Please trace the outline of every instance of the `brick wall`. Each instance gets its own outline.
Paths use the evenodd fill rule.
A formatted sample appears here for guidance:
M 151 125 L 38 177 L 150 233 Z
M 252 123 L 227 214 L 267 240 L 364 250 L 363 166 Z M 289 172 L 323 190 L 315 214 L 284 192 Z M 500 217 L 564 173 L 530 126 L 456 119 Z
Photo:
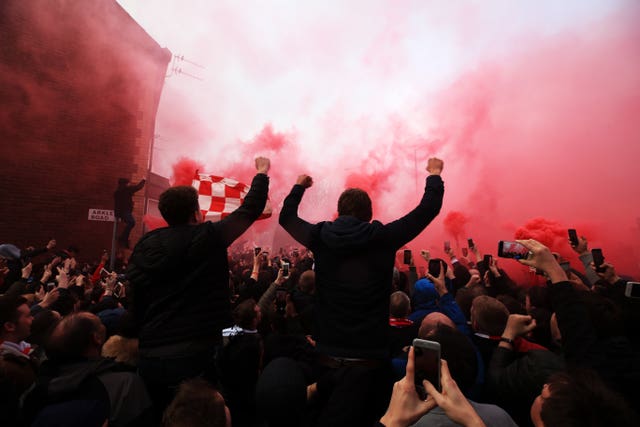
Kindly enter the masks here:
M 60 246 L 77 245 L 81 248 L 80 258 L 93 260 L 111 243 L 112 223 L 88 221 L 88 208 L 112 209 L 118 176 L 136 181 L 147 176 L 156 113 L 170 52 L 156 44 L 114 0 L 97 0 L 72 2 L 61 0 L 3 0 L 0 4 L 0 243 L 13 243 L 19 246 L 42 245 L 51 237 L 56 237 Z M 140 237 L 145 190 L 136 194 L 134 215 L 139 224 L 132 235 L 132 241 Z

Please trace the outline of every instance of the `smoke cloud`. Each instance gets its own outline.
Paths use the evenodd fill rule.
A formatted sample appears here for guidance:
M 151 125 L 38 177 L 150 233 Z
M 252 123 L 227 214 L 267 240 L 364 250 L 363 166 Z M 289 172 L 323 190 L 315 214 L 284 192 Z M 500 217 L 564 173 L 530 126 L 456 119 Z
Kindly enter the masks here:
M 173 42 L 206 68 L 190 67 L 193 74 L 201 73 L 205 83 L 179 75 L 168 78 L 158 117 L 158 131 L 165 139 L 154 168 L 167 176 L 179 157 L 202 159 L 202 172 L 227 175 L 248 183 L 254 174 L 253 157 L 264 154 L 272 159 L 270 196 L 275 217 L 258 223 L 248 238 L 264 246 L 272 244 L 279 207 L 299 173 L 312 175 L 315 185 L 307 191 L 299 213 L 310 222 L 333 218 L 339 193 L 347 187 L 360 187 L 371 193 L 376 220 L 390 221 L 409 211 L 420 199 L 424 185 L 426 160 L 433 155 L 444 159 L 445 201 L 441 214 L 409 247 L 415 251 L 428 248 L 434 256 L 442 256 L 442 242 L 453 237 L 463 247 L 471 236 L 481 251 L 496 254 L 498 240 L 533 237 L 578 263 L 567 242 L 566 228 L 575 228 L 622 273 L 639 276 L 640 209 L 634 165 L 640 157 L 640 134 L 637 127 L 640 91 L 640 7 L 632 1 L 569 3 L 565 14 L 544 2 L 520 9 L 508 2 L 447 5 L 437 2 L 375 3 L 324 6 L 316 5 L 295 13 L 276 7 L 237 8 L 225 1 L 193 11 L 159 5 L 147 15 L 122 1 L 157 40 L 163 37 L 170 50 Z M 175 16 L 171 24 L 157 25 L 163 12 Z M 525 271 L 514 262 L 505 260 L 500 265 L 516 271 Z M 176 28 L 192 20 L 193 35 Z

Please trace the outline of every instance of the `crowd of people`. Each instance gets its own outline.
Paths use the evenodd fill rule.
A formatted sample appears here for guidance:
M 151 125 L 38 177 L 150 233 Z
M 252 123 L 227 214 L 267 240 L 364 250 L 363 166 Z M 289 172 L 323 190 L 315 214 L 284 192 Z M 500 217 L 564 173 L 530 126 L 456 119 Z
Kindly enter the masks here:
M 76 246 L 59 251 L 54 239 L 41 248 L 20 248 L 8 243 L 0 245 L 0 401 L 2 425 L 31 426 L 434 426 L 637 426 L 640 403 L 640 299 L 626 293 L 628 280 L 617 275 L 613 264 L 595 265 L 586 237 L 571 244 L 582 264 L 571 266 L 536 240 L 518 241 L 529 251 L 521 260 L 499 260 L 474 245 L 461 252 L 448 247 L 444 258 L 432 258 L 428 251 L 397 256 L 439 213 L 444 195 L 441 159 L 429 159 L 423 196 L 411 212 L 386 225 L 372 219 L 371 199 L 360 189 L 346 189 L 338 199 L 336 220 L 311 224 L 298 216 L 298 207 L 314 179 L 301 174 L 283 204 L 278 223 L 300 244 L 285 248 L 248 247 L 233 244 L 261 214 L 268 196 L 270 160 L 256 158 L 256 175 L 241 207 L 217 223 L 202 221 L 196 191 L 190 187 L 174 187 L 162 193 L 158 206 L 168 226 L 145 234 L 132 250 L 119 251 L 112 272 L 108 253 L 98 254 L 94 263 L 80 263 Z M 423 380 L 415 338 L 440 344 L 439 384 Z M 500 265 L 518 261 L 544 277 L 544 283 L 533 287 L 514 281 Z M 429 268 L 415 268 L 419 256 Z

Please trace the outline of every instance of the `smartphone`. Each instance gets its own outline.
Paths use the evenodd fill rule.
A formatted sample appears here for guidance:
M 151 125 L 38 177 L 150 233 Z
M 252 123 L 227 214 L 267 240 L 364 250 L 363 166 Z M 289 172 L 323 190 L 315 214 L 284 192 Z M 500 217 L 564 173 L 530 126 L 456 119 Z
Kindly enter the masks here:
M 445 241 L 444 244 L 444 251 L 447 252 L 451 249 L 450 242 L 451 241 Z
M 592 255 L 594 264 L 595 264 L 596 269 L 594 270 L 597 272 L 603 272 L 607 269 L 605 268 L 600 267 L 605 261 L 605 259 L 602 252 L 602 249 L 597 248 L 591 250 Z
M 469 252 L 468 253 L 468 248 L 464 247 L 462 249 L 462 255 L 465 257 L 467 257 Z
M 413 339 L 414 355 L 414 364 L 415 368 L 414 381 L 417 392 L 422 400 L 426 399 L 427 394 L 422 382 L 425 378 L 439 391 L 441 391 L 440 379 L 441 353 L 441 347 L 438 342 L 419 339 Z
M 486 269 L 489 269 L 492 263 L 493 258 L 492 255 L 488 254 L 485 254 L 483 258 L 483 262 L 485 266 Z
M 276 290 L 276 296 L 275 300 L 276 306 L 276 311 L 278 314 L 282 314 L 284 315 L 286 308 L 286 299 L 287 293 L 286 289 L 279 288 L 277 289 Z
M 640 299 L 640 282 L 627 282 L 625 292 L 625 297 Z
M 473 249 L 475 246 L 474 242 L 472 238 L 468 238 L 468 245 L 469 249 Z
M 430 274 L 435 277 L 437 277 L 440 275 L 441 265 L 441 260 L 439 259 L 430 259 L 429 261 L 428 268 L 429 274 Z
M 268 261 L 268 254 L 269 253 L 265 252 L 263 254 L 263 259 L 264 261 Z
M 412 256 L 411 255 L 411 250 L 405 249 L 403 253 L 403 263 L 407 265 L 410 265 Z
M 569 272 L 570 270 L 570 263 L 569 261 L 566 261 L 558 263 L 565 272 Z
M 577 233 L 575 229 L 568 229 L 568 234 L 570 242 L 572 246 L 577 246 L 579 243 L 578 237 Z
M 113 292 L 113 296 L 117 298 L 120 298 L 122 295 L 122 291 L 124 287 L 124 286 L 121 282 L 117 282 L 114 288 Z
M 498 250 L 498 256 L 503 258 L 524 259 L 528 257 L 529 253 L 529 249 L 517 242 L 509 241 L 499 241 Z
M 254 254 L 255 256 L 259 255 L 261 251 L 261 247 L 255 247 L 254 250 Z
M 100 271 L 100 278 L 101 280 L 105 280 L 109 277 L 111 273 L 107 270 L 104 268 L 103 267 Z
M 289 270 L 289 266 L 290 266 L 288 262 L 283 261 L 282 264 L 283 273 L 283 277 L 288 277 L 290 272 Z
M 53 282 L 49 282 L 48 284 L 47 282 L 46 291 L 48 292 L 52 291 L 55 287 L 57 285 Z

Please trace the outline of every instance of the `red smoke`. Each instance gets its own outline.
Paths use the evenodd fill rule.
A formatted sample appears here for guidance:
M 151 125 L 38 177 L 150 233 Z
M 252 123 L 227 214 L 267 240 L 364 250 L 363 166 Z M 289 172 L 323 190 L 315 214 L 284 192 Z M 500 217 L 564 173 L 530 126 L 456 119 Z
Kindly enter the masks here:
M 173 166 L 172 185 L 175 186 L 192 185 L 193 180 L 197 171 L 201 173 L 207 173 L 204 169 L 204 165 L 197 161 L 182 156 Z
M 457 241 L 465 235 L 465 227 L 468 222 L 468 217 L 461 212 L 455 211 L 450 211 L 444 218 L 443 222 L 446 232 L 453 236 Z
M 576 228 L 589 239 L 590 247 L 602 247 L 607 260 L 615 264 L 619 272 L 639 276 L 640 207 L 635 172 L 640 153 L 637 126 L 640 96 L 640 14 L 635 6 L 601 21 L 591 23 L 581 30 L 518 43 L 510 52 L 493 52 L 439 93 L 416 94 L 415 105 L 403 105 L 389 121 L 347 116 L 337 107 L 327 113 L 314 130 L 324 138 L 322 156 L 311 157 L 305 153 L 311 135 L 280 129 L 267 123 L 257 135 L 232 146 L 239 156 L 222 164 L 206 164 L 206 172 L 226 174 L 248 183 L 254 173 L 252 160 L 255 155 L 268 155 L 272 160 L 271 198 L 275 219 L 279 212 L 279 206 L 300 173 L 313 175 L 315 186 L 307 191 L 299 215 L 310 221 L 332 218 L 338 194 L 347 186 L 359 186 L 370 192 L 374 205 L 374 217 L 388 221 L 407 213 L 419 201 L 424 185 L 426 158 L 435 155 L 444 159 L 445 200 L 441 215 L 409 247 L 430 249 L 433 256 L 442 256 L 442 242 L 452 235 L 458 238 L 472 237 L 481 251 L 496 254 L 498 241 L 531 236 L 569 257 L 573 255 L 566 241 L 566 228 Z M 265 235 L 277 227 L 273 219 L 256 226 Z M 517 263 L 504 260 L 500 266 L 521 269 Z

